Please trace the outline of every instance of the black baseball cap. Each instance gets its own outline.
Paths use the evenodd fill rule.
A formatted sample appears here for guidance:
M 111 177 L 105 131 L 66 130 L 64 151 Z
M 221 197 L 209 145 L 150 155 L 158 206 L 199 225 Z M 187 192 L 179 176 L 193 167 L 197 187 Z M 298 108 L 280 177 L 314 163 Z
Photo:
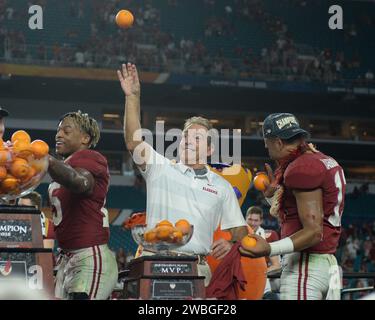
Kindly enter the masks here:
M 301 128 L 297 119 L 293 114 L 287 113 L 276 113 L 270 115 L 264 120 L 263 127 L 263 134 L 264 138 L 278 137 L 281 139 L 289 139 L 299 134 L 303 134 L 306 138 L 310 136 L 308 132 Z
M 9 112 L 5 109 L 0 106 L 0 118 L 1 118 L 9 116 Z

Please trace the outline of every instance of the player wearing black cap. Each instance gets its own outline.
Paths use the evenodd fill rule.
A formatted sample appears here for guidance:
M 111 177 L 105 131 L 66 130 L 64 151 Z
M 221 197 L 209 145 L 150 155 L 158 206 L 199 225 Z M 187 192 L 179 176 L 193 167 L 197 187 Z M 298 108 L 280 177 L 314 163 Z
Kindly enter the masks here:
M 316 150 L 314 146 L 307 143 L 308 132 L 301 128 L 298 121 L 294 115 L 286 113 L 270 114 L 265 120 L 263 126 L 263 132 L 265 144 L 270 156 L 278 165 L 274 175 L 270 167 L 266 165 L 271 183 L 267 187 L 265 193 L 266 197 L 270 198 L 271 214 L 278 217 L 281 224 L 281 240 L 269 244 L 259 236 L 252 236 L 257 239 L 257 245 L 249 250 L 240 249 L 242 253 L 251 257 L 283 255 L 283 269 L 281 278 L 280 299 L 285 300 L 307 300 L 340 299 L 341 278 L 338 265 L 334 254 L 338 245 L 341 229 L 341 217 L 344 206 L 345 187 L 346 183 L 343 170 L 339 164 L 332 158 Z

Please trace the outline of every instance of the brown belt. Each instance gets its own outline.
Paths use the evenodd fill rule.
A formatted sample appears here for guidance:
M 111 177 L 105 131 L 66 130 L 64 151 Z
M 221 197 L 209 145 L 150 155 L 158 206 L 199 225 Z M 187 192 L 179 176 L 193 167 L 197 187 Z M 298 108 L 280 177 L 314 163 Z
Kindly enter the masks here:
M 170 251 L 169 250 L 168 255 L 173 256 L 194 256 L 198 258 L 198 264 L 204 265 L 207 264 L 207 256 L 202 254 L 186 253 L 182 252 Z M 143 251 L 145 251 L 157 254 L 158 253 L 160 253 L 157 251 L 146 249 L 143 248 Z

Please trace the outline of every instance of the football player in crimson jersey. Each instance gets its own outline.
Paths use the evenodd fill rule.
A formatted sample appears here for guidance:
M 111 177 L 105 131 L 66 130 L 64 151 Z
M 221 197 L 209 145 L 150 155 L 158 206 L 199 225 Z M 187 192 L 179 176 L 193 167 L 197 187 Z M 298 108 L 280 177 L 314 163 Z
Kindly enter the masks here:
M 295 300 L 340 299 L 341 280 L 339 269 L 334 254 L 338 245 L 341 229 L 341 217 L 344 206 L 345 187 L 346 183 L 343 170 L 339 164 L 332 158 L 318 151 L 310 144 L 306 142 L 308 134 L 305 130 L 301 129 L 297 120 L 292 114 L 272 114 L 265 119 L 263 129 L 265 144 L 270 156 L 278 165 L 274 175 L 269 165 L 265 165 L 271 182 L 266 188 L 265 195 L 271 204 L 271 214 L 278 217 L 281 224 L 281 240 L 268 244 L 262 237 L 254 236 L 258 243 L 250 250 L 240 249 L 243 254 L 251 257 L 283 255 L 280 295 L 280 299 Z
M 118 275 L 117 263 L 114 255 L 107 246 L 109 238 L 109 228 L 108 215 L 105 206 L 106 197 L 109 185 L 109 171 L 106 158 L 98 152 L 89 149 L 98 144 L 100 133 L 97 122 L 86 114 L 79 111 L 66 114 L 61 118 L 57 129 L 56 140 L 56 153 L 65 159 L 61 162 L 50 155 L 49 162 L 49 173 L 53 181 L 49 187 L 49 196 L 53 211 L 53 218 L 56 236 L 61 252 L 57 262 L 57 269 L 55 293 L 57 298 L 68 299 L 108 299 L 117 281 Z

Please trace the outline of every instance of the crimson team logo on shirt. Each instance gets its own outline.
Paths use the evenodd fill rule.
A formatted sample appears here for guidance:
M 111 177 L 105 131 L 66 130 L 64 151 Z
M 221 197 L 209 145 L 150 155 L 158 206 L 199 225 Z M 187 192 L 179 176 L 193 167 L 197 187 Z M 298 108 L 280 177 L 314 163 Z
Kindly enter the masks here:
M 203 190 L 217 195 L 219 193 L 215 190 L 207 187 L 203 187 Z

